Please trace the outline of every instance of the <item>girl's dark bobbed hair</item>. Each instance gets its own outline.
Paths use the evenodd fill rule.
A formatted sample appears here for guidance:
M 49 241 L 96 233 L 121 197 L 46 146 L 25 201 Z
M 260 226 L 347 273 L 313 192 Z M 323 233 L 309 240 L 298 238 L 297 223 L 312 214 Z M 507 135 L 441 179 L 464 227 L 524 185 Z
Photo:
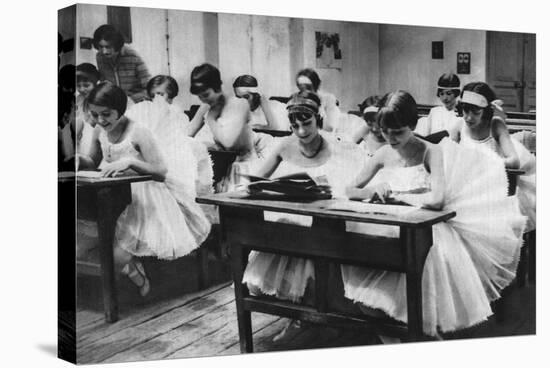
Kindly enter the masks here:
M 125 41 L 123 36 L 116 28 L 109 24 L 105 24 L 97 28 L 94 33 L 93 38 L 93 45 L 95 49 L 99 49 L 99 41 L 104 40 L 111 43 L 116 52 L 120 51 L 123 46 Z
M 233 88 L 242 87 L 258 87 L 258 83 L 256 78 L 254 76 L 250 75 L 240 75 L 240 76 L 236 78 L 233 84 Z
M 388 93 L 381 100 L 379 104 L 380 106 L 377 117 L 377 122 L 380 127 L 387 127 L 393 129 L 397 129 L 407 127 L 414 130 L 418 121 L 418 114 L 417 105 L 412 95 L 407 92 L 402 90 Z
M 190 93 L 196 95 L 210 88 L 217 92 L 221 90 L 222 81 L 221 80 L 221 76 L 219 70 L 214 66 L 208 63 L 204 63 L 194 68 L 191 73 L 190 84 Z
M 96 85 L 87 98 L 85 103 L 86 109 L 91 104 L 95 105 L 108 107 L 108 108 L 117 110 L 117 111 L 121 117 L 126 111 L 128 97 L 122 89 L 109 81 L 105 81 Z
M 438 80 L 437 96 L 439 96 L 441 92 L 447 89 L 451 89 L 456 98 L 460 93 L 460 80 L 456 74 L 450 73 L 446 73 L 441 76 Z
M 174 98 L 178 95 L 179 91 L 178 85 L 176 81 L 173 77 L 166 75 L 157 75 L 149 80 L 146 87 L 147 95 L 151 98 L 153 98 L 152 93 L 152 89 L 165 83 L 167 83 L 166 90 L 170 99 Z
M 319 111 L 321 104 L 320 98 L 316 93 L 309 91 L 303 91 L 292 94 L 287 104 L 287 108 L 289 116 L 295 113 L 309 113 L 315 115 L 316 123 L 319 128 L 323 128 L 323 119 L 320 114 Z
M 465 85 L 461 93 L 461 98 L 465 91 L 470 91 L 478 94 L 484 96 L 488 103 L 488 106 L 483 108 L 482 119 L 487 120 L 492 119 L 494 112 L 491 103 L 492 101 L 496 100 L 496 94 L 488 84 L 483 82 L 472 82 Z M 463 106 L 468 104 L 462 103 Z
M 314 90 L 314 91 L 318 91 L 319 87 L 320 87 L 321 81 L 319 76 L 317 72 L 311 68 L 306 68 L 299 71 L 296 76 L 296 81 L 300 76 L 304 76 L 310 79 L 312 83 Z

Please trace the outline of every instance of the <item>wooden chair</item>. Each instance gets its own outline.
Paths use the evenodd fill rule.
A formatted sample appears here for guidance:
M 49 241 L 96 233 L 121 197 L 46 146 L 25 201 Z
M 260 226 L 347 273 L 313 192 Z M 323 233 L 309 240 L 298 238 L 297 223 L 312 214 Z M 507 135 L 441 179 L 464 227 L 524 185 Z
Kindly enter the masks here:
M 190 110 L 185 110 L 184 113 L 188 116 L 189 120 L 192 120 L 194 116 L 198 110 L 200 106 L 201 105 L 191 105 L 189 109 Z
M 423 136 L 415 133 L 415 136 L 419 138 L 427 141 L 434 144 L 438 144 L 442 139 L 449 136 L 449 132 L 445 130 L 444 130 L 425 136 Z
M 269 100 L 277 101 L 286 104 L 290 99 L 290 97 L 278 96 L 273 96 L 269 97 Z
M 289 130 L 274 130 L 270 129 L 254 128 L 253 131 L 258 133 L 262 133 L 270 135 L 274 137 L 282 137 L 291 135 L 293 133 Z

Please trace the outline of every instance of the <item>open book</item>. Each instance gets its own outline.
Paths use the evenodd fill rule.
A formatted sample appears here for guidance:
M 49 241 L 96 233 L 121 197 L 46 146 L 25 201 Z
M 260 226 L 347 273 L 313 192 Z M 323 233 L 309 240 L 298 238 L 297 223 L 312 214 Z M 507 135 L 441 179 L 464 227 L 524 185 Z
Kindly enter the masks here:
M 418 209 L 420 207 L 396 204 L 387 204 L 371 203 L 363 201 L 353 201 L 344 199 L 342 200 L 336 200 L 324 208 L 329 210 L 346 211 L 360 213 L 366 213 L 378 215 L 386 215 L 403 216 Z
M 61 179 L 71 179 L 76 177 L 81 178 L 101 178 L 101 172 L 99 171 L 76 171 L 78 172 L 72 171 L 63 171 L 58 173 L 58 178 Z
M 101 171 L 77 171 L 76 174 L 77 177 L 88 178 L 101 178 Z
M 327 180 L 324 176 L 314 178 L 303 172 L 271 179 L 245 174 L 240 174 L 252 182 L 247 186 L 252 197 L 259 197 L 266 196 L 273 194 L 275 198 L 282 199 L 291 199 L 295 200 L 306 199 L 329 199 L 332 197 L 330 187 Z

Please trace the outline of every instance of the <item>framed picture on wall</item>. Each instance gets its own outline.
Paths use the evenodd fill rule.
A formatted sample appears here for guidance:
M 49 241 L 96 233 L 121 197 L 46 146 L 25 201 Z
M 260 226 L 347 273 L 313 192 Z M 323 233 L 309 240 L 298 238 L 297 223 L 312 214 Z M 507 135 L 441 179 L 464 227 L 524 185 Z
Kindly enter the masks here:
M 457 74 L 470 74 L 471 58 L 471 53 L 469 52 L 458 52 L 457 55 Z
M 342 51 L 340 47 L 340 35 L 337 33 L 320 32 L 315 32 L 316 46 L 316 66 L 319 68 L 327 68 L 342 69 Z

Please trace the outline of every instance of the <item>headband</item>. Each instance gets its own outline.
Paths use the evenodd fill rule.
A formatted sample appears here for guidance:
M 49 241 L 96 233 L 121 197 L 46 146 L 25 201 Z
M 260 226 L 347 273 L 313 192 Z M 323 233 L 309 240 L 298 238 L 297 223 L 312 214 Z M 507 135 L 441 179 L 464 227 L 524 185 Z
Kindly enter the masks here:
M 484 108 L 488 106 L 489 104 L 486 98 L 482 95 L 472 91 L 463 91 L 462 97 L 461 98 L 461 102 L 477 106 Z
M 438 84 L 437 87 L 438 89 L 449 90 L 457 90 L 455 89 L 461 90 L 460 85 L 455 87 L 447 86 L 443 86 Z
M 373 106 L 370 106 L 366 107 L 363 111 L 363 115 L 370 112 L 374 112 L 377 113 L 379 109 L 377 108 L 379 107 Z
M 315 114 L 319 113 L 319 105 L 314 101 L 310 99 L 299 96 L 296 96 L 291 99 L 287 105 L 287 109 L 289 113 L 300 112 L 309 112 Z
M 313 83 L 310 78 L 304 75 L 300 75 L 296 80 L 296 83 L 299 84 L 309 84 L 313 85 Z M 300 83 L 298 81 L 300 78 L 307 79 L 307 82 L 303 81 L 304 82 Z
M 240 87 L 235 87 L 235 92 L 239 94 L 250 93 L 259 93 L 257 87 L 252 87 L 238 86 Z
M 306 113 L 314 115 L 318 114 L 317 113 L 317 111 L 312 108 L 308 107 L 310 106 L 300 105 L 295 105 L 287 107 L 289 115 L 295 113 Z

